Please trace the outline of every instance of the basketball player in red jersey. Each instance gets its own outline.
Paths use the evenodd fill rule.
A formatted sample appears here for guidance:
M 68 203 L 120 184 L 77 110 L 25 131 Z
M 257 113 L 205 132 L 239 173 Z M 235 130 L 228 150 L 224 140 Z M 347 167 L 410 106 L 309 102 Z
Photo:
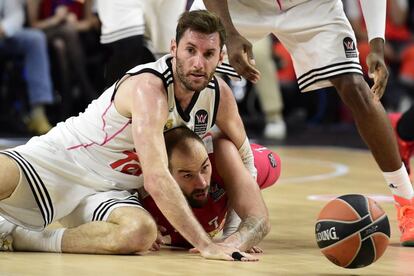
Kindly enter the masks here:
M 262 238 L 250 238 L 262 230 L 258 229 L 250 229 L 246 227 L 253 218 L 248 216 L 253 210 L 245 203 L 250 195 L 245 193 L 244 186 L 253 179 L 246 177 L 247 171 L 241 162 L 237 160 L 237 150 L 229 140 L 221 138 L 215 140 L 214 146 L 217 149 L 214 154 L 208 154 L 201 140 L 186 128 L 176 128 L 165 133 L 165 139 L 169 163 L 169 170 L 183 192 L 195 216 L 207 233 L 214 239 L 220 239 L 223 243 L 236 247 L 243 252 L 252 249 L 259 250 L 256 246 Z M 258 189 L 264 189 L 274 184 L 280 176 L 281 166 L 279 156 L 265 147 L 255 144 L 251 145 L 254 157 L 254 163 L 257 170 L 257 185 L 253 184 Z M 193 247 L 174 228 L 162 214 L 151 197 L 142 189 L 140 193 L 140 199 L 145 209 L 151 213 L 158 225 L 161 232 L 152 249 L 158 249 L 160 244 L 183 247 Z M 241 221 L 229 211 L 233 209 L 241 216 Z M 237 185 L 229 185 L 228 182 L 237 183 Z
M 202 8 L 203 1 L 207 9 L 219 15 L 226 29 L 228 36 L 226 44 L 231 65 L 245 78 L 255 82 L 260 78 L 260 72 L 255 68 L 251 43 L 244 38 L 258 39 L 272 33 L 278 38 L 292 56 L 299 87 L 302 93 L 325 87 L 334 86 L 344 102 L 352 112 L 359 133 L 370 149 L 383 174 L 385 181 L 393 194 L 398 215 L 398 222 L 401 233 L 400 242 L 405 246 L 414 246 L 414 191 L 404 164 L 399 153 L 396 139 L 389 121 L 380 100 L 385 91 L 388 78 L 388 72 L 384 60 L 386 0 L 360 0 L 363 13 L 366 24 L 370 47 L 370 53 L 367 58 L 370 77 L 374 79 L 374 84 L 371 89 L 364 80 L 359 62 L 355 36 L 352 28 L 344 13 L 342 2 L 338 0 L 268 0 L 252 1 L 230 0 L 195 0 L 192 9 Z

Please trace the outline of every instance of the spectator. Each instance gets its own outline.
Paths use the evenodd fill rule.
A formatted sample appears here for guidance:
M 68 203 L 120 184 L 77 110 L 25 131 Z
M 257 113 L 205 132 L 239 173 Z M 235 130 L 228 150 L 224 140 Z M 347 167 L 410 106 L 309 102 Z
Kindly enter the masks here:
M 23 28 L 24 18 L 24 12 L 23 3 L 19 0 L 0 0 L 0 52 L 13 57 L 23 56 L 23 61 L 29 96 L 29 101 L 31 110 L 26 122 L 28 129 L 34 134 L 39 135 L 44 134 L 50 130 L 51 126 L 46 116 L 44 106 L 53 102 L 52 86 L 48 60 L 46 40 L 43 33 L 33 29 Z
M 74 88 L 78 85 L 84 98 L 87 102 L 93 99 L 97 96 L 87 74 L 85 63 L 85 57 L 79 36 L 78 31 L 85 31 L 92 28 L 96 23 L 91 11 L 91 0 L 80 1 L 70 0 L 28 0 L 27 5 L 29 26 L 43 30 L 46 35 L 49 44 L 54 53 L 53 57 L 58 67 L 58 74 L 59 86 L 62 97 L 65 104 L 64 109 L 65 116 L 72 115 L 71 104 Z M 76 83 L 73 86 L 72 77 Z
M 272 60 L 273 54 L 271 37 L 267 37 L 256 42 L 253 49 L 257 67 L 261 73 L 261 79 L 256 84 L 256 88 L 266 120 L 266 125 L 264 131 L 264 135 L 266 138 L 282 140 L 286 137 L 286 126 L 284 121 L 282 112 L 283 108 L 283 99 L 282 99 L 279 81 L 276 74 L 276 68 L 275 63 L 268 61 Z

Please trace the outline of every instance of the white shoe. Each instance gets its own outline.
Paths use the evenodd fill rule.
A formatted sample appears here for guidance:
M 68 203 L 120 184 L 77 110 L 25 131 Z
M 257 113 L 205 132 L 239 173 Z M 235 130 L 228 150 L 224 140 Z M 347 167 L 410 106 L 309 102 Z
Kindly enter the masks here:
M 286 125 L 284 121 L 282 120 L 278 120 L 276 121 L 267 123 L 265 128 L 264 131 L 264 137 L 267 138 L 272 139 L 283 140 L 286 136 Z
M 0 217 L 0 251 L 13 251 L 13 238 L 11 233 L 16 227 L 17 226 L 13 224 L 8 221 L 2 217 Z

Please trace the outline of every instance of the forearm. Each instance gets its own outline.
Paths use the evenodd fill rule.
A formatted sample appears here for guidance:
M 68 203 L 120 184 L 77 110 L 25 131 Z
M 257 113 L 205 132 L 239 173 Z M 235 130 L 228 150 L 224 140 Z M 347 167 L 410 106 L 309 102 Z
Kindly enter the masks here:
M 256 181 L 257 177 L 257 170 L 254 164 L 254 158 L 253 153 L 251 149 L 249 141 L 247 137 L 247 135 L 241 147 L 238 148 L 239 153 L 244 165 Z
M 37 28 L 42 30 L 47 29 L 58 25 L 62 22 L 58 18 L 53 16 L 53 17 L 48 18 L 44 20 L 38 20 L 32 23 L 31 26 L 32 27 Z
M 88 30 L 92 29 L 92 25 L 93 26 L 91 21 L 83 20 L 76 22 L 76 30 L 80 31 L 81 32 L 90 31 Z
M 224 240 L 224 244 L 235 247 L 242 251 L 247 250 L 256 245 L 269 233 L 270 229 L 270 225 L 268 219 L 264 217 L 258 217 L 250 216 L 242 220 L 237 231 Z
M 226 191 L 229 201 L 229 206 L 225 224 L 225 229 L 223 229 L 223 235 L 231 235 L 227 238 L 225 237 L 224 243 L 233 246 L 237 247 L 241 250 L 249 249 L 262 240 L 265 235 L 269 232 L 270 226 L 267 209 L 260 192 L 259 186 L 248 173 L 240 159 L 237 158 L 238 153 L 236 148 L 230 140 L 226 139 L 217 139 L 214 144 L 215 148 L 215 159 L 217 171 L 223 181 L 223 185 Z M 231 234 L 235 227 L 237 232 Z M 237 227 L 233 225 L 238 222 Z M 233 213 L 233 208 L 236 213 Z M 233 229 L 228 229 L 229 226 Z M 240 217 L 241 221 L 237 218 Z

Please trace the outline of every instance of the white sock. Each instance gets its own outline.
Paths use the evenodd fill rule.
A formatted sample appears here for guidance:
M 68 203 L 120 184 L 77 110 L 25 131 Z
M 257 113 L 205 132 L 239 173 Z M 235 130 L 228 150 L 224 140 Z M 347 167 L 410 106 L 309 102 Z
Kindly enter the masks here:
M 388 186 L 390 189 L 393 195 L 404 198 L 408 200 L 412 200 L 414 193 L 412 185 L 404 164 L 402 164 L 402 166 L 399 170 L 392 172 L 383 172 L 383 174 Z
M 61 243 L 64 231 L 66 230 L 66 228 L 62 228 L 51 230 L 44 230 L 40 232 L 25 229 L 21 227 L 17 227 L 12 233 L 13 239 L 13 246 L 16 251 L 27 251 L 50 252 L 61 252 Z

